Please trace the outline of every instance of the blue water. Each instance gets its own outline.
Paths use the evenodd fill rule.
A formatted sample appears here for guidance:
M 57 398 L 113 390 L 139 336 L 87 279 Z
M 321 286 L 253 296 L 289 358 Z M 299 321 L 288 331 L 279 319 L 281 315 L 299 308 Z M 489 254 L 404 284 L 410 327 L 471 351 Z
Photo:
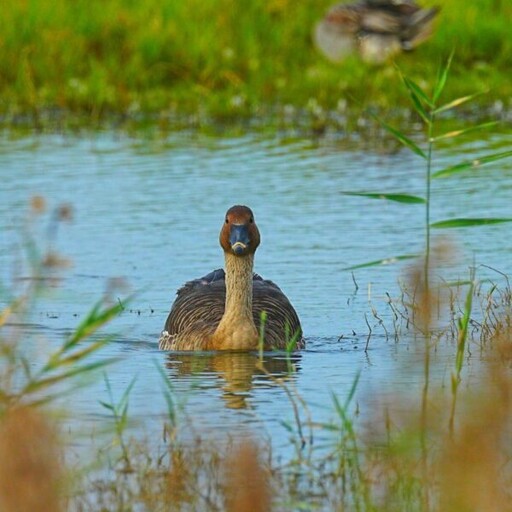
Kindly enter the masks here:
M 290 401 L 276 377 L 307 402 L 311 416 L 318 421 L 333 419 L 332 392 L 344 400 L 357 376 L 361 375 L 353 405 L 366 418 L 405 389 L 413 394 L 423 386 L 421 341 L 405 330 L 396 342 L 386 293 L 399 297 L 398 281 L 408 264 L 385 265 L 348 272 L 345 267 L 378 259 L 420 252 L 423 247 L 424 208 L 343 195 L 344 191 L 404 192 L 421 195 L 424 189 L 423 162 L 403 149 L 389 153 L 344 147 L 337 141 L 288 140 L 256 134 L 232 138 L 180 133 L 155 138 L 134 138 L 112 131 L 77 136 L 43 135 L 0 139 L 0 246 L 0 261 L 3 303 L 30 283 L 28 266 L 22 263 L 27 232 L 34 236 L 43 252 L 48 245 L 73 264 L 54 273 L 60 280 L 51 283 L 32 306 L 31 313 L 9 329 L 33 350 L 34 364 L 50 350 L 55 349 L 93 304 L 110 289 L 113 301 L 136 292 L 124 311 L 104 331 L 114 334 L 111 342 L 95 358 L 121 358 L 106 371 L 116 401 L 135 376 L 136 381 L 130 396 L 131 434 L 160 437 L 167 408 L 162 392 L 164 385 L 159 367 L 167 374 L 182 421 L 204 437 L 266 432 L 278 450 L 287 450 L 289 434 L 282 423 L 295 423 Z M 291 373 L 285 356 L 265 354 L 269 377 L 258 370 L 254 354 L 218 354 L 178 355 L 159 352 L 156 344 L 177 288 L 189 279 L 199 277 L 224 264 L 217 237 L 226 209 L 234 204 L 247 204 L 253 209 L 262 237 L 254 270 L 281 286 L 298 311 L 309 346 L 291 359 L 297 371 Z M 509 160 L 433 184 L 432 221 L 456 217 L 512 217 L 512 164 Z M 467 278 L 469 265 L 477 264 L 479 278 L 500 281 L 503 277 L 482 264 L 508 273 L 512 251 L 511 223 L 444 233 L 456 249 L 440 270 L 446 279 Z M 60 402 L 70 413 L 70 431 L 93 432 L 110 415 L 98 402 L 108 398 L 106 385 L 101 374 Z M 432 371 L 436 387 L 448 386 L 454 362 L 454 344 L 441 342 L 433 357 Z M 468 142 L 455 150 L 447 146 L 435 156 L 436 169 L 485 152 L 481 143 Z M 60 222 L 55 236 L 48 241 L 51 210 L 64 202 L 73 206 L 73 222 Z M 40 216 L 29 215 L 29 199 L 36 194 L 45 197 L 48 212 Z M 503 135 L 489 141 L 492 150 L 511 143 L 511 136 Z M 373 312 L 384 320 L 388 333 L 379 323 Z M 466 371 L 469 378 L 477 369 L 470 365 Z

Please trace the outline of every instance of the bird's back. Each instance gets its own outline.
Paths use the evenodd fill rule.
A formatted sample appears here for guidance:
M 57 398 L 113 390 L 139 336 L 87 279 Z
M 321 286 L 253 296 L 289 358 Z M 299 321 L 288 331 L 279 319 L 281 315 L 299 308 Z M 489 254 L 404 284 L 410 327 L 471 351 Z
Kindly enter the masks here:
M 163 349 L 182 350 L 195 350 L 208 349 L 208 342 L 215 331 L 224 313 L 226 296 L 225 275 L 223 269 L 218 269 L 203 277 L 186 283 L 178 292 L 165 324 L 165 329 L 160 338 L 159 346 Z M 263 311 L 265 311 L 267 316 L 264 326 L 265 349 L 285 349 L 288 341 L 292 339 L 296 339 L 296 348 L 303 348 L 304 344 L 300 323 L 298 316 L 290 302 L 277 285 L 270 281 L 262 279 L 258 274 L 253 274 L 253 317 L 255 325 L 259 330 Z

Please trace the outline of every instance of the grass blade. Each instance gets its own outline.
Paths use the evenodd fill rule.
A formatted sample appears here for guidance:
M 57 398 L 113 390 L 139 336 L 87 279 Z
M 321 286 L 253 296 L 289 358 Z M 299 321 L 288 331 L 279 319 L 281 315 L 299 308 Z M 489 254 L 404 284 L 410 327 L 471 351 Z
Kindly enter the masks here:
M 114 406 L 112 404 L 105 402 L 101 400 L 99 400 L 99 404 L 106 409 L 112 412 L 114 411 Z
M 43 369 L 43 372 L 51 371 L 63 366 L 79 362 L 87 357 L 87 356 L 100 349 L 109 342 L 112 337 L 108 337 L 89 344 L 84 348 L 69 355 L 67 357 L 61 358 L 62 353 L 60 352 L 53 355 Z
M 342 192 L 343 195 L 358 196 L 370 198 L 375 199 L 382 199 L 401 203 L 414 204 L 424 204 L 427 202 L 424 198 L 407 194 L 385 193 L 372 193 L 346 192 Z
M 415 153 L 425 159 L 427 159 L 427 157 L 423 150 L 413 141 L 404 134 L 398 130 L 389 125 L 383 121 L 377 116 L 370 113 L 371 116 L 377 121 L 391 134 L 401 143 L 407 147 Z
M 445 287 L 449 288 L 462 287 L 470 285 L 474 285 L 474 281 L 461 279 L 459 280 L 451 281 L 447 281 L 443 282 L 442 286 Z M 482 279 L 484 280 L 479 280 L 480 283 L 489 283 L 493 282 L 489 279 Z
M 359 370 L 356 375 L 352 383 L 348 396 L 347 396 L 343 406 L 344 410 L 347 410 L 355 394 L 357 388 L 361 373 L 361 370 Z
M 426 155 L 420 147 L 408 137 L 398 130 L 383 122 L 381 122 L 382 126 L 396 138 L 397 140 L 410 149 L 416 154 L 420 156 L 425 159 L 427 159 Z
M 30 382 L 25 386 L 20 394 L 23 395 L 33 393 L 50 387 L 60 382 L 65 381 L 75 376 L 85 374 L 111 364 L 119 360 L 119 358 L 110 358 L 100 361 L 83 365 L 53 376 L 40 379 Z
M 119 402 L 119 405 L 124 411 L 127 407 L 128 403 L 130 394 L 132 389 L 135 384 L 137 379 L 137 375 L 135 375 L 132 379 L 127 387 L 124 392 Z
M 434 114 L 438 114 L 445 111 L 452 109 L 474 99 L 474 98 L 486 93 L 486 91 L 480 91 L 482 92 L 475 93 L 467 96 L 461 97 L 451 101 L 448 103 L 437 108 L 433 112 Z
M 454 53 L 453 49 L 444 67 L 440 69 L 434 89 L 433 96 L 433 103 L 436 104 L 446 84 Z
M 402 78 L 411 95 L 414 95 L 420 100 L 429 106 L 431 108 L 435 107 L 432 101 L 421 88 L 420 86 L 410 79 L 402 75 Z
M 428 113 L 427 113 L 418 97 L 412 92 L 411 91 L 410 95 L 416 111 L 421 117 L 424 121 L 425 123 L 430 124 L 432 123 Z
M 264 343 L 265 327 L 267 320 L 267 311 L 263 310 L 260 315 L 260 325 L 258 341 L 258 349 L 259 359 L 261 363 L 263 361 Z
M 451 228 L 466 227 L 486 225 L 504 223 L 508 222 L 512 222 L 512 218 L 458 218 L 456 219 L 446 220 L 433 223 L 431 225 L 432 228 Z
M 352 270 L 370 267 L 375 266 L 392 264 L 400 261 L 417 258 L 419 256 L 416 254 L 412 255 L 403 255 L 377 260 L 370 262 L 359 264 L 352 266 L 343 268 L 342 270 Z
M 174 396 L 174 388 L 167 375 L 161 366 L 155 363 L 157 369 L 161 376 L 164 386 L 163 393 L 167 406 L 167 412 L 170 423 L 172 427 L 175 427 L 177 423 L 177 407 L 176 402 Z
M 488 128 L 498 124 L 497 120 L 492 122 L 489 122 L 478 125 L 464 129 L 452 131 L 432 138 L 432 141 L 435 142 L 445 139 L 452 138 L 468 133 L 479 130 Z
M 4 326 L 7 322 L 12 314 L 18 310 L 25 300 L 24 296 L 19 298 L 14 300 L 13 299 L 12 303 L 4 307 L 4 309 L 0 311 L 0 327 Z
M 483 156 L 467 162 L 463 162 L 459 164 L 452 166 L 446 168 L 436 172 L 431 176 L 434 178 L 438 178 L 450 176 L 454 174 L 479 167 L 483 165 L 497 161 L 502 159 L 507 158 L 512 156 L 512 151 L 507 151 L 505 152 L 492 154 Z
M 433 106 L 430 100 L 417 84 L 416 84 L 406 77 L 402 76 L 402 79 L 408 90 L 415 109 L 416 111 L 422 118 L 427 124 L 431 124 L 432 121 L 430 116 L 424 108 L 423 103 L 424 101 L 432 110 Z
M 286 351 L 288 356 L 292 354 L 297 348 L 297 344 L 301 336 L 301 332 L 298 328 L 293 335 L 289 340 L 286 345 L 285 350 Z
M 81 340 L 88 337 L 124 310 L 125 305 L 121 303 L 117 303 L 102 310 L 103 300 L 101 300 L 96 303 L 88 314 L 76 329 L 72 335 L 67 341 L 62 348 L 62 353 L 73 347 Z

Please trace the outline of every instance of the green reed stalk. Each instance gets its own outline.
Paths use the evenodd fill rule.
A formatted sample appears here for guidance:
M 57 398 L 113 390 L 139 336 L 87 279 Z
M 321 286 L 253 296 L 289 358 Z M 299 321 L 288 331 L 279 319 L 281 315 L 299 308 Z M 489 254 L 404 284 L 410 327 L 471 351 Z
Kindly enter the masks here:
M 475 286 L 475 269 L 473 265 L 470 272 L 470 282 L 466 296 L 463 314 L 458 323 L 459 325 L 456 357 L 455 366 L 455 370 L 451 377 L 451 382 L 452 400 L 449 423 L 450 434 L 453 435 L 454 431 L 455 416 L 458 390 L 461 380 L 461 374 L 463 366 L 464 355 L 467 342 L 468 330 L 471 317 L 473 298 Z
M 114 421 L 115 435 L 114 443 L 120 446 L 122 454 L 121 457 L 125 465 L 125 469 L 127 470 L 131 469 L 129 451 L 126 441 L 125 443 L 124 433 L 128 425 L 128 417 L 129 395 L 136 381 L 136 375 L 131 381 L 123 393 L 119 401 L 115 403 L 110 382 L 106 374 L 105 373 L 104 378 L 109 398 L 109 402 L 101 401 L 98 402 L 106 409 L 111 412 Z
M 259 361 L 262 362 L 263 360 L 264 345 L 265 327 L 267 320 L 267 316 L 268 316 L 266 311 L 262 311 L 260 317 L 260 325 L 259 332 L 258 347 Z
M 429 117 L 428 128 L 428 148 L 427 157 L 426 180 L 426 191 L 425 214 L 425 249 L 424 272 L 424 284 L 426 297 L 429 293 L 430 256 L 431 237 L 430 230 L 430 216 L 431 194 L 431 175 L 432 163 L 433 143 L 432 136 L 433 134 L 434 114 L 431 110 Z

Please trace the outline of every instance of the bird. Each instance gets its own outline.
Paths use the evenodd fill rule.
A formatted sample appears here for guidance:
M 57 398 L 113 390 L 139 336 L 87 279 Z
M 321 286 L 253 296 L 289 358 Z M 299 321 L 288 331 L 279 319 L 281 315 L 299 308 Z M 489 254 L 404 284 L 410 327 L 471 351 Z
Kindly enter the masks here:
M 277 285 L 253 272 L 254 256 L 260 242 L 260 234 L 251 208 L 236 204 L 227 210 L 220 233 L 219 242 L 224 252 L 225 270 L 217 269 L 202 277 L 185 283 L 178 291 L 159 339 L 159 349 L 164 350 L 186 351 L 195 350 L 234 350 L 247 351 L 259 349 L 263 339 L 263 349 L 302 349 L 305 345 L 300 320 L 294 308 L 286 296 Z
M 441 7 L 421 8 L 412 0 L 360 0 L 350 4 L 338 4 L 331 7 L 321 21 L 315 25 L 313 37 L 315 44 L 328 60 L 337 63 L 342 61 L 351 54 L 358 54 L 364 61 L 375 64 L 382 64 L 403 51 L 410 51 L 414 49 L 431 35 L 433 30 L 433 21 Z

